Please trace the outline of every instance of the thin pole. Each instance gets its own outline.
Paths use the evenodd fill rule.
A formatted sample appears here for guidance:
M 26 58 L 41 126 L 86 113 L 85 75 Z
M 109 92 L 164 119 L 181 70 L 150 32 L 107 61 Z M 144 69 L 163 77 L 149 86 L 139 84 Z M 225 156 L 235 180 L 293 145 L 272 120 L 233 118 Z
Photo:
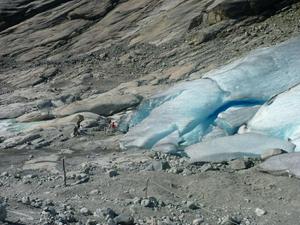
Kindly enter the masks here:
M 63 176 L 64 186 L 67 186 L 66 169 L 65 164 L 65 158 L 62 159 L 63 172 Z

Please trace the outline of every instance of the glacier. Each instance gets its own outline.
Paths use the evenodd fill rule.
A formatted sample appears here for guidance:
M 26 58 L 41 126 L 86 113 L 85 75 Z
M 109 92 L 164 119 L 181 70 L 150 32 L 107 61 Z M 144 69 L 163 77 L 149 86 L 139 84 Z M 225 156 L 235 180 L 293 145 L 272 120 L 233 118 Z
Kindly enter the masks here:
M 287 140 L 289 140 L 298 146 L 300 137 L 300 85 L 298 85 L 277 96 L 275 96 L 262 106 L 252 119 L 248 122 L 246 132 L 253 132 L 267 134 L 271 136 Z
M 293 125 L 287 121 L 283 122 L 280 120 L 272 126 L 271 122 L 276 118 L 276 114 L 268 118 L 269 111 L 262 112 L 268 101 L 283 92 L 287 91 L 300 83 L 300 38 L 296 38 L 272 47 L 255 50 L 247 56 L 216 70 L 203 75 L 201 79 L 182 82 L 172 87 L 168 90 L 151 97 L 141 104 L 129 125 L 130 129 L 120 142 L 120 146 L 124 149 L 135 148 L 153 149 L 168 152 L 173 152 L 183 150 L 189 146 L 216 138 L 233 135 L 238 131 L 265 134 L 283 140 L 290 138 L 299 139 L 299 132 L 298 125 Z M 300 114 L 300 108 L 284 106 L 281 110 L 289 109 L 294 113 L 292 118 L 296 118 L 294 114 Z M 295 105 L 299 96 L 292 97 Z M 274 133 L 279 127 L 280 133 Z M 278 114 L 280 109 L 273 113 Z M 274 106 L 268 110 L 273 111 Z M 286 116 L 291 115 L 286 112 Z

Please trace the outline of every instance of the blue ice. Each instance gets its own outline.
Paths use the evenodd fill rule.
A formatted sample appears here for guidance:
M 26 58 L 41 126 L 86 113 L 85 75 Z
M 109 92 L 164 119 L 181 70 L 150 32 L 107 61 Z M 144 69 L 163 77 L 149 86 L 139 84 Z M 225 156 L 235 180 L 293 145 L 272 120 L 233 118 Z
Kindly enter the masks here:
M 244 107 L 250 108 L 256 106 L 261 105 L 275 95 L 285 91 L 300 83 L 300 37 L 270 48 L 265 48 L 254 51 L 247 56 L 217 70 L 208 73 L 201 79 L 180 83 L 166 91 L 154 96 L 141 105 L 131 122 L 131 126 L 128 132 L 121 141 L 121 147 L 125 148 L 144 148 L 149 149 L 153 148 L 157 149 L 161 148 L 162 151 L 172 151 L 183 148 L 201 141 L 216 134 L 222 137 L 222 129 L 225 135 L 230 135 L 234 133 L 242 123 L 246 123 L 253 115 L 246 110 L 239 112 L 238 118 L 234 119 L 234 112 L 229 110 L 235 107 L 240 109 Z M 260 130 L 259 126 L 254 129 Z

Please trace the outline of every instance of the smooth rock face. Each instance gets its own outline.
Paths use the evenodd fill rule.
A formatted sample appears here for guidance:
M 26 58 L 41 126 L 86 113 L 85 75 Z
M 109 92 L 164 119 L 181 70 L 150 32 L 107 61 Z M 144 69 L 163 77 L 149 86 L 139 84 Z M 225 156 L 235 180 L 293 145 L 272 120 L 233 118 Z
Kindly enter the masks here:
M 272 148 L 278 148 L 283 149 L 288 152 L 293 152 L 295 147 L 292 143 L 282 140 L 262 135 L 250 133 L 225 137 L 218 138 L 208 141 L 189 146 L 184 150 L 191 159 L 192 162 L 209 161 L 219 162 L 222 161 L 229 161 L 233 159 L 242 158 L 246 156 L 249 157 L 259 157 L 266 150 Z
M 260 170 L 266 172 L 273 174 L 282 175 L 286 174 L 295 176 L 300 179 L 300 153 L 296 152 L 297 153 L 291 153 L 279 155 L 270 158 L 266 160 L 266 161 L 259 165 Z
M 21 122 L 32 122 L 41 121 L 45 120 L 54 119 L 54 116 L 50 114 L 52 113 L 47 112 L 35 111 L 23 115 L 17 118 L 16 121 Z
M 18 117 L 24 114 L 28 111 L 32 110 L 33 106 L 33 105 L 21 103 L 15 103 L 5 106 L 0 106 L 0 119 L 10 119 Z
M 7 139 L 2 143 L 1 142 L 1 147 L 6 148 L 12 148 L 18 145 L 27 144 L 25 143 L 30 143 L 32 141 L 41 137 L 41 135 L 37 133 L 29 133 L 29 134 L 21 136 L 18 136 Z
M 61 117 L 70 115 L 81 112 L 90 112 L 95 113 L 99 115 L 106 116 L 114 114 L 119 112 L 127 108 L 135 106 L 141 101 L 137 96 L 133 95 L 123 95 L 116 93 L 110 92 L 102 94 L 69 104 L 70 105 L 60 107 L 54 110 L 53 114 L 56 116 Z
M 89 122 L 94 122 L 98 121 L 101 117 L 97 114 L 89 112 L 83 112 L 79 113 L 76 113 L 72 115 L 61 118 L 57 118 L 52 120 L 44 121 L 42 121 L 36 124 L 29 129 L 33 130 L 31 129 L 37 129 L 41 128 L 45 129 L 53 127 L 57 128 L 60 127 L 71 125 L 75 125 L 78 119 L 78 115 L 82 115 L 84 118 L 84 120 L 82 121 Z

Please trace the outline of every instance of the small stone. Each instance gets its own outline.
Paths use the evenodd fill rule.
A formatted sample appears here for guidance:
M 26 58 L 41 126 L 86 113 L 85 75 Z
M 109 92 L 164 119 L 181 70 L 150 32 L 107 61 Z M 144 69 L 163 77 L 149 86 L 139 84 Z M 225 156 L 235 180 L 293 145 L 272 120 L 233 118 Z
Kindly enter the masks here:
M 192 201 L 187 201 L 186 205 L 187 205 L 188 208 L 194 210 L 195 210 L 200 208 Z
M 198 219 L 194 219 L 192 223 L 192 225 L 200 225 L 204 222 L 203 218 L 196 218 Z
M 229 216 L 225 216 L 224 219 L 223 217 L 221 223 L 219 224 L 224 225 L 236 225 L 241 223 L 242 222 L 238 220 L 228 215 Z
M 266 151 L 261 155 L 261 159 L 264 160 L 265 160 L 273 156 L 282 154 L 287 153 L 287 152 L 281 149 L 270 149 Z
M 153 208 L 158 207 L 159 204 L 156 198 L 154 197 L 148 197 L 150 198 L 146 198 L 141 201 L 141 205 L 144 207 Z
M 162 161 L 164 160 L 156 161 L 157 160 L 153 161 L 149 167 L 148 168 L 149 170 L 156 171 L 163 171 L 169 169 L 170 167 L 169 163 L 166 161 Z
M 260 217 L 261 216 L 265 215 L 267 212 L 265 210 L 258 208 L 255 209 L 255 214 Z
M 107 172 L 108 176 L 110 177 L 114 177 L 119 175 L 119 173 L 118 172 L 114 170 L 111 170 Z
M 26 205 L 30 205 L 31 202 L 29 197 L 27 196 L 28 197 L 23 197 L 21 200 L 22 203 Z
M 183 172 L 183 169 L 181 168 L 175 167 L 170 168 L 168 171 L 170 172 L 168 173 L 179 174 Z
M 106 218 L 110 218 L 112 219 L 116 217 L 117 215 L 117 213 L 113 212 L 115 211 L 110 208 L 103 208 L 101 209 L 96 209 L 95 213 L 94 211 L 94 216 L 97 217 L 102 217 L 108 219 Z
M 90 210 L 84 207 L 85 208 L 82 208 L 80 209 L 80 213 L 86 216 L 91 215 L 92 214 Z
M 89 195 L 98 195 L 99 194 L 99 190 L 97 189 L 93 189 L 95 190 L 90 191 Z
M 97 221 L 96 220 L 88 219 L 86 223 L 84 224 L 87 225 L 97 225 Z
M 251 165 L 249 161 L 248 160 L 240 159 L 236 159 L 238 160 L 234 160 L 230 162 L 230 165 L 231 169 L 236 170 L 242 170 L 250 168 Z
M 1 177 L 5 177 L 9 176 L 8 172 L 4 171 L 6 172 L 1 173 Z
M 114 218 L 115 223 L 119 225 L 134 225 L 134 218 L 130 216 L 123 214 L 120 215 Z
M 213 170 L 213 166 L 209 163 L 207 163 L 203 165 L 200 169 L 201 172 L 205 172 L 208 171 Z

